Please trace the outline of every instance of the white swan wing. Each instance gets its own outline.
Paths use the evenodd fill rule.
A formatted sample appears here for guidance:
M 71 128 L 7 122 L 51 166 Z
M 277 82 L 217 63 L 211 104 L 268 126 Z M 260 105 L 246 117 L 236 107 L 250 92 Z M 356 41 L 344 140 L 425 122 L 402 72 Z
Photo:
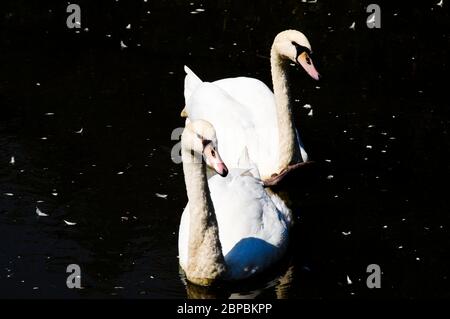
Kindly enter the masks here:
M 290 213 L 290 211 L 283 212 L 279 211 L 259 180 L 249 175 L 242 175 L 241 171 L 233 170 L 224 183 L 222 177 L 218 176 L 213 177 L 210 181 L 211 198 L 212 198 L 219 227 L 219 235 L 230 279 L 239 279 L 248 277 L 267 268 L 279 259 L 286 249 L 288 236 L 289 222 L 286 218 Z
M 208 181 L 219 229 L 219 236 L 227 267 L 229 279 L 242 279 L 263 271 L 280 259 L 286 249 L 288 241 L 288 234 L 291 218 L 291 212 L 276 195 L 269 195 L 264 188 L 260 180 L 247 173 L 249 170 L 233 169 L 226 178 L 216 175 L 211 177 Z M 188 204 L 183 213 L 181 220 L 179 232 L 179 259 L 181 267 L 186 269 L 188 252 L 189 224 L 189 211 Z
M 260 154 L 257 163 L 267 161 L 266 167 L 259 167 L 263 171 L 261 175 L 268 175 L 267 170 L 272 173 L 277 169 L 279 144 L 278 133 L 278 127 L 275 98 L 273 93 L 262 81 L 252 78 L 242 77 L 236 78 L 229 78 L 216 81 L 214 83 L 223 89 L 231 96 L 244 106 L 249 109 L 255 122 L 255 126 L 258 133 L 260 146 L 259 147 Z M 298 131 L 296 129 L 296 138 L 300 149 L 302 160 L 307 161 L 308 157 Z M 267 154 L 274 154 L 274 156 L 267 156 Z
M 254 138 L 251 144 L 247 145 L 250 159 L 257 164 L 261 175 L 266 176 L 270 175 L 276 171 L 278 167 L 279 153 L 279 144 L 278 127 L 275 98 L 271 90 L 261 81 L 253 78 L 245 77 L 223 79 L 213 82 L 240 103 L 251 119 L 253 127 L 251 134 Z
M 218 142 L 218 147 L 222 158 L 229 168 L 240 167 L 240 159 L 245 150 L 245 146 L 254 144 L 255 135 L 250 133 L 253 132 L 253 123 L 251 114 L 245 108 L 222 89 L 212 83 L 206 82 L 201 82 L 186 102 L 186 110 L 191 121 L 201 119 L 206 120 L 214 126 Z
M 184 95 L 186 103 L 192 94 L 195 90 L 202 82 L 202 81 L 189 67 L 185 66 L 184 65 L 184 69 L 186 73 L 184 85 Z

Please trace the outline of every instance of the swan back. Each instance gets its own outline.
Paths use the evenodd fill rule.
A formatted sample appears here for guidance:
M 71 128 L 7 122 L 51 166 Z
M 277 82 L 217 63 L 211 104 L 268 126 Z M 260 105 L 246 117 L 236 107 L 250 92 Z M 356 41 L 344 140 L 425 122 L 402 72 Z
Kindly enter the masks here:
M 226 278 L 233 280 L 246 278 L 267 269 L 281 257 L 287 247 L 289 226 L 291 221 L 291 212 L 275 194 L 268 194 L 261 181 L 253 176 L 251 170 L 233 169 L 225 179 L 217 175 L 210 178 L 208 182 L 218 224 L 220 241 L 227 269 Z M 187 247 L 186 243 L 189 232 L 190 216 L 188 206 L 183 213 L 180 226 L 179 243 L 179 253 L 180 263 L 184 269 L 187 264 Z

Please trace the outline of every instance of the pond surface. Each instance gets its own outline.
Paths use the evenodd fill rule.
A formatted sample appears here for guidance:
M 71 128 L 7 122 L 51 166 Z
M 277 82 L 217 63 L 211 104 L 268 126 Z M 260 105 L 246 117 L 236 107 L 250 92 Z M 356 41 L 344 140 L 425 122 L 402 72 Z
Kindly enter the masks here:
M 440 7 L 435 0 L 413 7 L 381 3 L 381 29 L 367 29 L 365 1 L 230 1 L 80 1 L 82 28 L 77 32 L 66 27 L 66 6 L 49 2 L 2 1 L 0 33 L 0 298 L 57 298 L 174 298 L 195 297 L 271 298 L 450 297 L 450 224 L 448 186 L 450 161 L 448 78 L 449 71 L 450 17 L 447 3 Z M 315 161 L 314 167 L 292 177 L 287 186 L 278 190 L 297 216 L 287 257 L 270 273 L 249 283 L 217 290 L 206 290 L 186 285 L 178 267 L 177 236 L 180 217 L 187 200 L 181 166 L 170 161 L 171 148 L 179 141 L 171 140 L 171 132 L 184 124 L 179 115 L 183 105 L 184 64 L 188 65 L 203 79 L 209 81 L 242 75 L 258 78 L 271 87 L 269 51 L 274 35 L 287 28 L 299 29 L 307 35 L 313 47 L 312 59 L 323 78 L 317 83 L 295 67 L 290 70 L 295 120 L 311 158 Z M 77 263 L 82 268 L 82 290 L 66 288 L 66 266 Z M 367 289 L 367 265 L 378 264 L 382 269 L 381 289 Z M 49 216 L 37 216 L 36 208 Z

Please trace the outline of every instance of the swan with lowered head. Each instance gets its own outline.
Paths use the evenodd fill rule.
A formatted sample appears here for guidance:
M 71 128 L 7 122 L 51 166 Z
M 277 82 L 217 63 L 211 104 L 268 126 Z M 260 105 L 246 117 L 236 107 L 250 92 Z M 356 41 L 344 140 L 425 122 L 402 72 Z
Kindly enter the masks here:
M 311 51 L 311 45 L 304 34 L 295 30 L 287 30 L 280 33 L 275 37 L 271 50 L 271 70 L 274 93 L 262 82 L 256 79 L 247 77 L 227 78 L 210 83 L 201 81 L 189 68 L 185 66 L 186 75 L 184 92 L 186 105 L 182 112 L 182 116 L 188 117 L 189 120 L 203 119 L 208 121 L 214 126 L 221 144 L 221 154 L 229 167 L 245 167 L 249 165 L 241 160 L 243 153 L 247 148 L 250 162 L 256 165 L 263 181 L 266 186 L 275 185 L 290 171 L 308 161 L 308 157 L 292 119 L 292 108 L 290 103 L 287 70 L 289 63 L 293 62 L 303 67 L 306 72 L 313 78 L 318 80 L 319 76 L 310 57 Z
M 220 280 L 235 280 L 244 279 L 260 273 L 268 268 L 281 258 L 287 247 L 289 227 L 292 221 L 291 212 L 277 195 L 268 193 L 254 171 L 239 169 L 228 170 L 218 153 L 216 133 L 212 125 L 204 120 L 197 120 L 187 124 L 181 139 L 181 150 L 188 201 L 181 218 L 178 243 L 180 265 L 189 281 L 202 286 L 209 286 Z M 214 175 L 208 179 L 206 173 L 207 165 L 220 175 Z

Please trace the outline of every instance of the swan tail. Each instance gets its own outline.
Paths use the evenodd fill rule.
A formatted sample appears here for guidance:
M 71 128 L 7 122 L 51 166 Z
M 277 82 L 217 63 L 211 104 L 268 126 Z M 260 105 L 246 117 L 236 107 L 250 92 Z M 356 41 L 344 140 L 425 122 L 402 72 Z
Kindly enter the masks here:
M 186 73 L 185 81 L 184 94 L 186 103 L 194 91 L 202 82 L 202 81 L 189 67 L 185 66 L 184 65 L 184 69 Z
M 186 118 L 188 117 L 187 110 L 186 112 L 186 107 L 184 107 L 181 112 L 180 115 L 181 117 Z

